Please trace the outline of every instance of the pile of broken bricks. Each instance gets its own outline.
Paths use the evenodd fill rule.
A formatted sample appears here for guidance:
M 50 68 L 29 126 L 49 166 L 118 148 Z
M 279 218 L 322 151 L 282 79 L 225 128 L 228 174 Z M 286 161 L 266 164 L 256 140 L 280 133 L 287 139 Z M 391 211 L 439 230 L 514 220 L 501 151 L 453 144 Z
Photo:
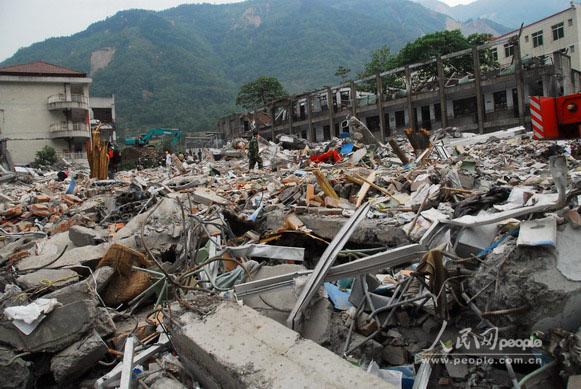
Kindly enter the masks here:
M 581 297 L 580 244 L 581 167 L 578 158 L 579 141 L 537 142 L 521 129 L 474 136 L 443 130 L 426 139 L 396 137 L 384 146 L 355 123 L 350 137 L 317 144 L 300 143 L 293 137 L 280 137 L 278 144 L 261 139 L 260 149 L 266 169 L 248 172 L 244 141 L 236 140 L 221 150 L 207 150 L 201 163 L 119 172 L 114 181 L 78 177 L 74 194 L 64 194 L 71 183 L 56 181 L 56 172 L 39 172 L 31 177 L 2 181 L 0 201 L 0 370 L 6 387 L 294 387 L 298 386 L 373 387 L 575 387 L 581 373 L 581 338 L 578 309 Z M 308 157 L 342 149 L 341 144 L 350 143 L 342 162 L 314 163 Z

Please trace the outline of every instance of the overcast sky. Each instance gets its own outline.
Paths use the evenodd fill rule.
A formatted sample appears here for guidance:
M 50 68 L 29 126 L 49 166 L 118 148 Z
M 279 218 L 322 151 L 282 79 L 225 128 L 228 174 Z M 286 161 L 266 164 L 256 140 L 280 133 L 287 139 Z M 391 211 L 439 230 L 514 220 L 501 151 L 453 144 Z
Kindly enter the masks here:
M 216 4 L 240 2 L 240 0 L 120 0 L 0 0 L 0 62 L 15 54 L 18 49 L 52 37 L 68 36 L 84 30 L 91 24 L 104 19 L 122 10 L 131 9 L 163 10 L 187 3 L 211 3 Z M 452 5 L 469 3 L 475 0 L 442 0 L 447 4 Z

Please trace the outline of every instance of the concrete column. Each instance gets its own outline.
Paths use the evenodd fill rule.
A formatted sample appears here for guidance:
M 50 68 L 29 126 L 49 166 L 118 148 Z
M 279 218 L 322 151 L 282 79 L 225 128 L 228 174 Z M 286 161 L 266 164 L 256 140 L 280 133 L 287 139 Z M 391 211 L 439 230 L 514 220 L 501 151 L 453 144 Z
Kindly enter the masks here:
M 512 89 L 508 89 L 506 90 L 507 98 L 507 108 L 509 108 L 509 109 L 514 107 L 513 91 Z
M 333 102 L 333 95 L 331 87 L 327 87 L 327 102 L 329 115 L 329 119 L 330 133 L 331 137 L 336 136 L 335 129 L 334 105 Z
M 308 138 L 310 141 L 315 142 L 316 140 L 316 134 L 313 127 L 312 114 L 312 98 L 311 94 L 307 94 L 307 113 L 309 130 L 308 131 Z
M 357 115 L 357 93 L 355 84 L 352 80 L 350 83 L 351 97 L 351 105 L 352 115 L 355 116 Z
M 288 107 L 288 118 L 289 134 L 293 134 L 293 127 L 294 107 L 293 103 L 294 104 L 292 99 L 290 99 Z
M 454 118 L 453 100 L 446 100 L 447 112 L 447 119 Z
M 416 126 L 413 109 L 412 96 L 411 73 L 409 66 L 406 66 L 405 69 L 406 88 L 407 94 L 407 106 L 408 104 L 407 110 L 409 119 L 409 123 L 408 127 L 415 131 Z
M 446 101 L 445 90 L 445 82 L 443 64 L 441 57 L 437 56 L 437 74 L 439 89 L 439 98 L 441 114 L 441 127 L 445 129 L 448 125 L 448 113 Z
M 475 81 L 475 88 L 477 107 L 477 118 L 479 133 L 482 134 L 484 133 L 484 120 L 483 103 L 481 81 L 480 63 L 479 52 L 476 46 L 472 47 L 473 66 Z
M 513 41 L 515 66 L 515 74 L 517 89 L 517 100 L 519 116 L 519 125 L 525 127 L 525 109 L 524 88 L 524 84 L 522 74 L 522 66 L 520 45 L 517 39 Z
M 386 126 L 384 114 L 383 99 L 383 92 L 382 79 L 379 73 L 376 76 L 376 90 L 378 110 L 380 127 L 380 140 L 382 143 L 385 142 L 385 130 Z
M 543 75 L 542 77 L 543 89 L 543 96 L 548 97 L 554 97 L 558 96 L 558 88 L 555 77 L 552 75 Z
M 276 111 L 275 108 L 275 104 L 272 104 L 271 109 L 271 139 L 274 143 L 275 137 L 275 115 Z
M 561 75 L 561 84 L 563 88 L 563 95 L 575 94 L 573 78 L 571 76 L 571 59 L 560 52 L 557 51 L 553 53 L 554 65 L 555 73 Z
M 485 93 L 484 96 L 485 112 L 488 113 L 494 112 L 494 98 L 493 93 Z

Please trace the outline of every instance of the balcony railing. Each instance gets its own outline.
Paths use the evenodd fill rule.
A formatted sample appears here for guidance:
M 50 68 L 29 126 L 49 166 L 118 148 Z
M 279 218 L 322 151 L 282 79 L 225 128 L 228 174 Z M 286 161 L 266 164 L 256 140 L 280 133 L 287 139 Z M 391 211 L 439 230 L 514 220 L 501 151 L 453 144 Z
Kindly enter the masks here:
M 69 109 L 75 109 L 73 108 L 82 109 L 89 109 L 89 100 L 87 96 L 79 94 L 72 94 L 68 100 L 66 94 L 61 93 L 59 94 L 53 95 L 48 98 L 48 105 L 50 110 Z
M 75 160 L 87 160 L 87 153 L 85 152 L 63 152 L 61 154 L 64 159 L 68 161 Z
M 50 132 L 52 138 L 60 138 L 79 137 L 90 138 L 90 133 L 89 126 L 83 123 L 65 122 L 54 123 L 50 125 Z

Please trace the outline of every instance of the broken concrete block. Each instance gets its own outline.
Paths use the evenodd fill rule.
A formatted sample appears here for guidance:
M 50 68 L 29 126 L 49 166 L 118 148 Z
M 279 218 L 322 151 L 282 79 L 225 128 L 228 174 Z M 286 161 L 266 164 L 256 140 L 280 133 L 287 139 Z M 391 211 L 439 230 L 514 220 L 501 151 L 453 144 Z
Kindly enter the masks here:
M 485 225 L 465 228 L 460 231 L 456 242 L 455 251 L 460 257 L 465 258 L 473 254 L 476 255 L 491 245 L 498 233 L 498 227 L 494 224 Z M 489 215 L 487 212 L 480 212 L 479 216 Z
M 410 191 L 414 192 L 418 190 L 418 188 L 424 184 L 429 184 L 430 186 L 431 182 L 429 174 L 421 174 L 416 177 L 416 178 L 412 183 L 410 187 Z
M 84 334 L 92 325 L 95 309 L 87 300 L 79 301 L 56 308 L 50 313 L 30 335 L 25 335 L 17 329 L 11 321 L 5 320 L 0 323 L 0 343 L 7 344 L 20 351 L 37 352 L 53 352 L 61 350 L 81 338 Z
M 155 380 L 150 386 L 149 384 L 149 388 L 154 389 L 186 389 L 188 388 L 178 381 L 171 379 L 167 377 L 162 377 Z
M 96 270 L 93 274 L 88 277 L 83 281 L 59 289 L 44 296 L 46 298 L 55 298 L 59 302 L 63 304 L 68 304 L 82 300 L 88 300 L 92 301 L 94 305 L 98 305 L 99 301 L 95 294 L 95 287 L 98 294 L 100 294 L 104 291 L 107 285 L 115 273 L 114 269 L 108 266 L 106 266 Z
M 215 193 L 211 191 L 204 189 L 197 189 L 192 193 L 192 197 L 195 202 L 202 204 L 208 205 L 215 204 L 224 205 L 229 204 L 227 200 L 219 196 Z
M 407 364 L 409 356 L 408 351 L 404 347 L 392 346 L 386 346 L 382 353 L 382 357 L 385 362 L 393 366 L 399 366 Z
M 75 283 L 79 280 L 79 275 L 74 271 L 67 269 L 42 269 L 32 273 L 20 276 L 15 281 L 24 289 L 36 288 L 42 286 L 46 286 L 50 285 L 51 290 L 69 285 Z
M 96 246 L 88 246 L 69 249 L 55 262 L 51 264 L 54 260 L 56 256 L 52 254 L 33 256 L 22 259 L 17 266 L 18 270 L 24 270 L 47 266 L 47 268 L 61 268 L 67 266 L 72 266 L 99 261 L 108 249 L 109 244 L 101 244 Z
M 580 229 L 581 227 L 581 215 L 575 210 L 567 210 L 565 213 L 565 220 L 575 229 Z
M 330 196 L 326 196 L 328 197 L 325 197 L 325 206 L 329 208 L 339 208 L 339 200 L 331 197 Z
M 448 363 L 445 364 L 449 377 L 454 378 L 463 378 L 467 377 L 469 373 L 469 369 L 467 365 L 459 363 L 446 362 Z
M 575 376 L 570 376 L 567 383 L 567 389 L 572 389 L 581 388 L 581 375 L 573 375 Z
M 172 322 L 167 321 L 167 327 L 178 355 L 188 369 L 204 387 L 241 387 L 296 388 L 300 387 L 371 388 L 385 387 L 385 382 L 352 365 L 337 355 L 309 340 L 302 339 L 297 333 L 247 307 L 216 298 L 210 300 L 207 295 L 191 295 L 185 301 L 209 313 L 203 316 L 185 309 L 176 303 L 172 304 Z
M 285 226 L 290 229 L 294 230 L 298 230 L 304 226 L 303 222 L 294 214 L 289 214 L 291 215 L 288 215 L 285 221 Z
M 89 246 L 93 246 L 99 243 L 103 240 L 103 235 L 96 230 L 76 225 L 70 228 L 68 232 L 70 240 L 78 247 Z
M 532 220 L 521 223 L 517 245 L 522 246 L 549 246 L 556 247 L 557 237 L 557 222 L 555 217 L 551 216 L 545 218 Z
M 30 380 L 32 376 L 26 362 L 21 358 L 15 358 L 17 354 L 8 348 L 0 347 L 0 366 L 1 388 L 27 388 Z
M 51 360 L 51 364 L 50 369 L 57 383 L 70 382 L 81 376 L 103 358 L 108 351 L 108 347 L 94 329 L 88 336 L 72 344 L 55 355 Z
M 106 337 L 114 334 L 116 330 L 116 326 L 111 315 L 109 313 L 108 309 L 103 307 L 98 307 L 95 316 L 94 327 L 97 332 L 102 338 L 106 338 Z

